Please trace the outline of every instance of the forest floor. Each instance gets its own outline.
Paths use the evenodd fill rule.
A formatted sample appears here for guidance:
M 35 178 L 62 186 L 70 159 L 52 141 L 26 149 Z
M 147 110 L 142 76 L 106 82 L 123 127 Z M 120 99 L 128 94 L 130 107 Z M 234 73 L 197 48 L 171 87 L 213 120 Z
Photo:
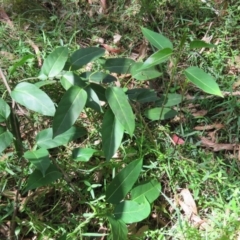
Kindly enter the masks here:
M 174 82 L 168 87 L 170 63 L 162 65 L 163 76 L 144 83 L 130 81 L 124 76 L 118 76 L 118 83 L 128 88 L 134 86 L 154 88 L 159 97 L 167 92 L 183 95 L 183 101 L 177 106 L 178 118 L 160 121 L 145 121 L 151 134 L 137 126 L 134 140 L 125 139 L 110 164 L 117 168 L 134 160 L 141 156 L 145 157 L 140 179 L 155 178 L 161 183 L 161 195 L 152 205 L 151 215 L 141 222 L 128 225 L 128 239 L 187 239 L 231 240 L 240 239 L 240 115 L 240 88 L 240 1 L 211 1 L 207 4 L 198 0 L 168 1 L 162 0 L 73 1 L 10 1 L 0 0 L 0 66 L 7 77 L 14 67 L 9 84 L 12 89 L 18 82 L 30 80 L 38 76 L 44 58 L 58 46 L 67 45 L 70 50 L 92 46 L 105 48 L 107 57 L 127 57 L 139 61 L 144 60 L 153 53 L 153 48 L 143 37 L 141 26 L 162 34 L 171 40 L 176 51 L 181 43 L 186 39 Z M 99 215 L 87 221 L 87 215 L 94 211 L 104 211 L 106 204 L 101 197 L 107 182 L 110 181 L 113 168 L 108 165 L 95 170 L 95 166 L 102 166 L 105 159 L 101 156 L 93 156 L 89 162 L 74 162 L 69 158 L 70 150 L 77 145 L 96 149 L 100 148 L 98 131 L 100 123 L 94 114 L 90 113 L 91 119 L 83 118 L 84 125 L 91 132 L 88 137 L 81 142 L 73 142 L 69 146 L 58 148 L 50 153 L 72 183 L 63 180 L 49 186 L 38 188 L 27 195 L 21 195 L 18 200 L 19 208 L 17 213 L 14 208 L 18 182 L 24 180 L 33 167 L 29 166 L 23 171 L 14 149 L 10 147 L 0 155 L 0 239 L 8 239 L 12 231 L 15 239 L 112 239 L 105 236 L 111 230 L 106 220 Z M 208 95 L 191 85 L 185 88 L 185 80 L 182 74 L 186 66 L 198 66 L 213 76 L 224 94 L 224 98 Z M 31 122 L 19 115 L 24 145 L 28 146 L 29 139 L 39 131 L 49 126 L 50 122 L 37 114 L 31 114 Z M 189 42 L 196 39 L 202 40 L 217 46 L 212 49 L 189 50 Z M 6 87 L 0 82 L 1 97 L 6 98 Z M 50 89 L 58 100 L 61 96 L 62 90 Z M 22 64 L 15 64 L 30 55 L 34 55 Z M 81 190 L 76 193 L 72 188 L 72 184 Z M 12 225 L 13 217 L 15 222 L 14 229 Z M 150 141 L 154 137 L 155 145 Z M 142 105 L 142 110 L 148 106 Z

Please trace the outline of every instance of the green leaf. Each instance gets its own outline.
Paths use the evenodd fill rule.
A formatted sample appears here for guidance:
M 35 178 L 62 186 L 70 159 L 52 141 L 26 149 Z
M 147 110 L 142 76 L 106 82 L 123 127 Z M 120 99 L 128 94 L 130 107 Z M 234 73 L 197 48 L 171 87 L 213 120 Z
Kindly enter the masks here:
M 81 87 L 81 88 L 85 88 L 87 86 L 86 82 L 82 81 L 80 77 L 72 72 L 71 72 L 67 71 L 69 72 L 64 72 L 61 78 L 60 79 L 61 84 L 65 90 L 67 90 L 73 86 L 75 85 Z
M 103 112 L 102 108 L 100 104 L 100 101 L 97 94 L 95 92 L 90 86 L 87 86 L 85 89 L 87 93 L 87 98 L 86 107 L 89 107 L 93 109 L 98 112 L 102 113 Z
M 43 176 L 41 171 L 37 169 L 34 170 L 32 174 L 28 178 L 26 187 L 23 193 L 23 194 L 30 190 L 40 187 L 48 185 L 52 183 L 58 179 L 62 177 L 62 173 L 52 164 L 50 164 L 50 165 L 46 171 L 45 173 L 45 177 Z
M 39 132 L 36 137 L 36 140 L 38 147 L 49 149 L 58 147 L 59 146 L 66 144 L 71 141 L 81 137 L 87 134 L 87 133 L 86 129 L 81 127 L 79 128 L 78 128 L 74 126 L 67 131 L 62 134 L 57 136 L 58 137 L 53 138 L 53 133 L 52 128 L 45 129 Z
M 166 102 L 164 105 L 165 95 L 162 96 L 160 100 L 156 101 L 155 106 L 159 106 L 170 107 L 180 104 L 182 101 L 183 100 L 182 95 L 174 93 L 171 93 L 167 94 L 167 96 Z
M 128 229 L 127 228 L 126 224 L 121 220 L 117 220 L 112 217 L 108 216 L 108 220 L 110 224 L 111 230 L 111 235 L 113 240 L 127 240 Z
M 161 190 L 161 186 L 158 180 L 151 180 L 139 184 L 131 190 L 131 200 L 139 203 L 143 203 L 145 202 L 145 198 L 147 199 L 149 203 L 151 203 L 159 197 Z
M 142 70 L 143 64 L 144 63 L 138 62 L 137 62 L 133 65 L 132 66 L 130 72 L 133 78 L 139 81 L 144 81 L 153 79 L 158 77 L 162 75 L 162 73 L 157 70 L 153 67 Z
M 0 123 L 6 121 L 8 118 L 11 112 L 9 105 L 1 98 L 0 99 Z
M 83 48 L 78 50 L 74 52 L 70 58 L 70 64 L 71 70 L 77 70 L 88 63 L 94 60 L 99 58 L 104 55 L 105 51 L 104 49 L 96 47 L 89 47 L 87 48 Z
M 58 81 L 52 80 L 43 80 L 45 81 L 40 81 L 36 83 L 34 83 L 35 86 L 39 88 L 41 88 L 43 86 L 53 84 L 57 82 Z
M 10 146 L 13 141 L 13 135 L 7 130 L 6 129 L 6 128 L 0 126 L 0 153 L 2 153 L 6 148 Z
M 25 82 L 20 82 L 11 93 L 11 97 L 18 103 L 33 111 L 40 113 L 47 116 L 53 116 L 55 113 L 55 108 L 54 104 L 47 94 L 33 84 Z
M 218 85 L 214 79 L 210 75 L 206 73 L 201 69 L 197 67 L 188 67 L 184 72 L 184 73 L 188 80 L 192 82 L 194 84 L 199 88 L 205 92 L 210 94 L 218 96 L 223 97 Z
M 173 49 L 173 46 L 170 40 L 161 34 L 157 33 L 146 28 L 141 27 L 142 32 L 144 36 L 152 45 L 158 49 L 162 49 L 167 48 Z
M 145 89 L 150 91 L 144 91 L 138 95 L 136 100 L 141 103 L 153 102 L 159 99 L 157 96 L 157 93 L 153 90 L 147 89 Z
M 199 48 L 212 48 L 216 47 L 216 45 L 207 43 L 201 40 L 193 40 L 195 41 L 191 41 L 190 44 L 190 49 Z
M 117 174 L 108 187 L 107 186 L 106 193 L 106 201 L 113 204 L 118 204 L 127 194 L 132 188 L 132 187 L 138 178 L 142 168 L 142 159 L 139 159 L 134 161 L 129 164 Z
M 172 49 L 168 48 L 167 48 L 160 50 L 153 54 L 145 61 L 140 69 L 142 70 L 148 68 L 150 68 L 159 64 L 165 61 L 170 57 L 172 53 Z
M 153 102 L 159 99 L 157 96 L 157 94 L 154 90 L 150 89 L 140 88 L 135 88 L 133 89 L 129 89 L 127 92 L 127 94 L 130 100 L 132 100 L 140 102 L 140 103 Z
M 72 152 L 72 156 L 75 161 L 80 161 L 85 162 L 89 161 L 92 156 L 96 151 L 96 150 L 89 148 L 75 148 Z
M 124 129 L 128 132 L 130 136 L 132 136 L 135 128 L 135 120 L 133 112 L 126 95 L 123 90 L 123 89 L 116 87 L 111 87 L 106 89 L 106 97 L 111 109 L 113 112 L 117 120 L 123 125 Z
M 39 170 L 40 170 L 44 178 L 46 171 L 50 165 L 49 152 L 44 148 L 40 148 L 40 149 L 33 151 L 28 151 L 24 153 L 24 157 L 28 160 Z
M 80 88 L 77 86 L 72 86 L 72 87 L 68 89 L 66 93 L 63 96 L 58 106 L 57 110 L 53 119 L 53 137 L 57 137 L 56 136 L 61 134 L 68 130 L 75 122 L 79 116 L 85 105 L 87 98 L 87 94 L 85 90 Z
M 88 81 L 92 81 L 98 83 L 110 83 L 116 81 L 117 79 L 113 76 L 112 75 L 101 72 L 85 72 L 80 75 L 80 78 L 86 81 L 86 80 Z
M 30 59 L 34 58 L 34 55 L 29 54 L 22 57 L 22 58 L 15 63 L 9 68 L 9 76 L 13 74 L 16 70 L 18 67 L 22 66 Z
M 97 95 L 99 99 L 100 100 L 106 102 L 106 98 L 105 94 L 106 90 L 105 88 L 98 84 L 90 83 L 89 85 L 91 89 L 95 90 L 94 91 Z
M 50 54 L 48 56 L 44 61 L 43 66 L 42 66 L 39 78 L 42 80 L 46 80 L 48 78 L 52 78 L 58 75 L 63 69 L 68 58 L 68 48 L 66 47 L 60 47 L 56 49 Z
M 169 108 L 163 108 L 163 111 L 162 108 L 155 108 L 149 109 L 144 112 L 144 115 L 149 119 L 154 121 L 155 120 L 164 120 L 172 118 L 176 116 L 177 114 L 177 112 L 176 111 Z
M 106 233 L 92 233 L 86 232 L 88 233 L 81 233 L 81 236 L 88 237 L 99 237 L 97 238 L 102 237 L 109 235 Z
M 135 62 L 135 61 L 129 58 L 111 58 L 107 59 L 104 65 L 104 69 L 114 73 L 123 74 L 131 73 L 130 72 L 131 67 Z
M 124 132 L 124 129 L 122 125 L 114 116 L 114 115 L 110 109 L 105 113 L 103 120 L 102 128 L 101 131 L 102 137 L 103 151 L 107 161 L 111 159 L 111 158 L 115 153 L 121 144 Z
M 115 208 L 113 214 L 114 214 L 116 219 L 119 220 L 121 220 L 127 224 L 136 223 L 134 222 L 139 222 L 148 217 L 151 211 L 151 208 L 149 203 L 145 200 L 145 202 L 140 204 L 134 201 L 131 201 L 127 200 L 118 204 Z

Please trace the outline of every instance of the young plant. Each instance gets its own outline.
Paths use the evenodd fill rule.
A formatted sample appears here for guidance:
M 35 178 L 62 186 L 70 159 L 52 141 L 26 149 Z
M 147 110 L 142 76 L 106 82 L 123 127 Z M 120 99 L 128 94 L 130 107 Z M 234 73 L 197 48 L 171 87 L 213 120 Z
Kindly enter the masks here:
M 62 173 L 49 158 L 49 150 L 66 144 L 87 134 L 86 129 L 75 124 L 84 109 L 89 108 L 103 115 L 100 134 L 102 138 L 102 147 L 106 160 L 109 161 L 116 152 L 121 144 L 124 134 L 134 138 L 135 122 L 137 116 L 134 110 L 134 102 L 144 103 L 153 102 L 156 107 L 145 110 L 144 115 L 151 120 L 163 120 L 173 117 L 178 113 L 170 107 L 179 104 L 182 100 L 182 96 L 176 93 L 172 94 L 166 92 L 163 98 L 159 98 L 154 90 L 142 88 L 130 89 L 115 86 L 116 78 L 109 73 L 124 74 L 130 74 L 132 78 L 139 82 L 147 81 L 158 77 L 162 74 L 156 67 L 167 61 L 173 53 L 173 46 L 168 38 L 142 27 L 142 32 L 149 42 L 158 50 L 154 53 L 144 62 L 137 62 L 128 58 L 113 58 L 107 59 L 103 58 L 105 52 L 102 48 L 94 47 L 79 49 L 69 56 L 68 47 L 60 47 L 54 50 L 45 60 L 39 76 L 40 81 L 35 83 L 24 82 L 18 83 L 12 91 L 8 88 L 9 93 L 13 103 L 11 107 L 2 99 L 0 99 L 0 123 L 6 123 L 6 127 L 0 125 L 0 152 L 2 152 L 14 141 L 15 147 L 19 157 L 27 159 L 36 169 L 29 175 L 22 193 L 53 183 L 62 177 Z M 151 210 L 150 204 L 160 195 L 160 184 L 154 179 L 140 183 L 134 187 L 142 168 L 142 158 L 132 162 L 120 171 L 108 186 L 106 192 L 106 202 L 114 206 L 114 210 L 108 212 L 104 216 L 100 213 L 95 213 L 108 219 L 112 230 L 112 239 L 127 239 L 127 229 L 126 224 L 141 221 L 149 215 Z M 34 147 L 24 152 L 21 141 L 19 124 L 15 111 L 16 104 L 19 104 L 30 110 L 52 118 L 52 127 L 42 130 L 36 135 Z M 220 89 L 214 79 L 198 67 L 189 67 L 184 72 L 186 79 L 194 84 L 202 90 L 213 95 L 222 96 Z M 57 106 L 40 87 L 49 84 L 60 84 L 66 90 Z M 77 161 L 88 161 L 96 150 L 87 148 L 77 148 L 72 150 L 72 160 Z M 85 65 L 96 60 L 102 65 L 102 71 L 91 72 L 83 70 Z M 189 48 L 204 47 L 213 47 L 201 41 L 193 41 Z M 8 87 L 6 80 L 4 80 L 6 87 Z M 124 237 L 119 238 L 120 234 Z

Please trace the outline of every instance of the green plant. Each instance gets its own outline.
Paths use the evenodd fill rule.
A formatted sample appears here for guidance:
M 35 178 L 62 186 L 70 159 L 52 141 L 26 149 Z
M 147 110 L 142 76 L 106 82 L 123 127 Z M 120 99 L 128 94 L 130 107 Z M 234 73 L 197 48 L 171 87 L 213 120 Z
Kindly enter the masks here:
M 121 145 L 124 135 L 134 138 L 135 118 L 139 118 L 149 132 L 147 124 L 135 106 L 135 102 L 142 103 L 154 102 L 155 107 L 145 110 L 144 115 L 151 120 L 164 120 L 174 117 L 178 112 L 170 108 L 182 102 L 182 94 L 169 93 L 170 86 L 175 80 L 177 67 L 185 41 L 184 37 L 178 51 L 173 59 L 174 65 L 170 75 L 170 80 L 166 91 L 162 98 L 158 97 L 156 92 L 150 89 L 143 88 L 127 89 L 127 84 L 117 87 L 113 83 L 118 79 L 108 73 L 125 74 L 130 74 L 133 79 L 140 82 L 147 81 L 158 77 L 162 74 L 156 66 L 163 63 L 173 55 L 173 46 L 169 39 L 159 34 L 142 27 L 142 32 L 149 42 L 158 50 L 154 53 L 144 62 L 137 62 L 128 58 L 104 58 L 104 50 L 97 47 L 82 48 L 69 55 L 68 47 L 60 47 L 53 51 L 45 60 L 39 76 L 40 81 L 34 83 L 24 82 L 18 83 L 12 91 L 9 87 L 2 71 L 1 75 L 8 90 L 11 98 L 11 107 L 1 97 L 0 102 L 0 122 L 6 123 L 6 127 L 0 126 L 0 152 L 2 152 L 14 141 L 16 151 L 20 159 L 27 159 L 35 168 L 29 175 L 24 187 L 19 183 L 23 194 L 36 188 L 48 185 L 61 178 L 63 174 L 49 156 L 49 150 L 64 145 L 87 134 L 86 129 L 79 126 L 79 116 L 85 109 L 92 108 L 99 115 L 103 115 L 101 130 L 102 147 L 106 160 L 109 161 Z M 142 168 L 143 155 L 140 159 L 133 161 L 120 171 L 106 188 L 106 204 L 110 204 L 105 212 L 95 212 L 89 215 L 86 221 L 94 217 L 108 218 L 112 231 L 112 239 L 127 239 L 127 228 L 126 224 L 141 221 L 151 213 L 151 203 L 159 196 L 161 187 L 158 181 L 152 179 L 135 185 Z M 52 126 L 39 132 L 36 137 L 34 146 L 26 151 L 21 140 L 18 119 L 16 112 L 16 106 L 23 111 L 19 104 L 46 117 L 53 117 Z M 185 78 L 204 91 L 217 96 L 222 96 L 220 89 L 214 79 L 198 67 L 189 67 L 184 72 Z M 40 88 L 46 85 L 54 86 L 54 84 L 62 86 L 65 91 L 56 109 L 55 104 L 49 96 Z M 72 161 L 88 162 L 97 149 L 88 148 L 74 148 L 72 152 Z M 190 42 L 190 48 L 214 47 L 210 44 L 198 40 Z M 84 71 L 84 65 L 96 61 L 102 71 Z M 68 234 L 68 237 L 73 237 L 84 226 L 85 222 L 77 227 L 74 232 Z M 13 66 L 11 73 L 15 71 L 17 67 L 22 65 L 31 55 Z M 95 236 L 91 233 L 82 233 L 81 236 Z M 94 187 L 87 183 L 91 194 Z M 185 81 L 184 88 L 188 87 Z

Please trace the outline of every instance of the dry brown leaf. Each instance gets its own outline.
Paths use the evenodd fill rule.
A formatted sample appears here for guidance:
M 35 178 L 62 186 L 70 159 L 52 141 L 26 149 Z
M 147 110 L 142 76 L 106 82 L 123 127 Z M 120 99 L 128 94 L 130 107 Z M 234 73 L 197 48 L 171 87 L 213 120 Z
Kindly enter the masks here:
M 216 124 L 218 123 L 209 125 L 201 126 L 197 126 L 193 128 L 196 130 L 203 131 L 207 130 L 218 129 L 218 130 L 224 128 L 224 125 L 222 124 Z
M 136 237 L 142 237 L 144 233 L 145 232 L 149 229 L 148 225 L 145 225 L 143 226 L 139 229 L 138 230 L 135 234 Z
M 9 27 L 13 28 L 14 27 L 13 23 L 10 19 L 6 13 L 3 8 L 0 8 L 0 20 L 1 22 L 5 22 Z
M 198 215 L 196 204 L 192 196 L 192 195 L 188 189 L 183 189 L 180 193 L 180 194 L 183 198 L 183 201 L 178 198 L 178 202 L 185 214 L 189 221 L 193 223 L 195 227 L 197 227 L 201 229 L 206 229 L 208 226 L 206 220 L 202 220 Z
M 210 227 L 209 226 L 209 225 L 206 220 L 201 219 L 200 217 L 196 215 L 192 215 L 191 220 L 194 224 L 194 226 L 202 230 L 204 230 Z
M 100 0 L 100 3 L 102 7 L 103 11 L 103 13 L 106 13 L 107 11 L 107 0 Z
M 147 53 L 147 45 L 145 41 L 140 45 L 140 46 L 138 50 L 138 57 L 137 58 L 138 60 L 141 59 L 145 58 Z
M 232 87 L 234 90 L 240 86 L 240 78 L 235 82 L 234 82 Z
M 212 148 L 214 152 L 222 151 L 223 150 L 227 150 L 232 151 L 236 148 L 236 144 L 229 144 L 217 143 L 213 142 L 208 139 L 204 137 L 200 137 L 202 145 L 209 148 Z
M 104 39 L 100 37 L 96 36 L 95 35 L 92 39 L 92 41 L 96 43 L 103 44 L 104 43 Z
M 209 132 L 208 135 L 212 142 L 215 142 L 216 140 L 216 134 L 217 130 L 216 130 Z
M 113 37 L 113 43 L 115 44 L 119 44 L 122 37 L 121 35 L 117 34 L 116 33 Z
M 188 213 L 189 211 L 191 216 L 192 213 L 193 214 L 197 215 L 198 213 L 197 209 L 196 204 L 192 196 L 192 195 L 188 189 L 182 189 L 180 193 L 180 194 L 183 198 L 184 204 L 185 206 L 184 207 Z M 188 215 L 190 214 L 187 214 L 185 211 L 186 215 Z M 186 209 L 187 208 L 189 209 Z
M 11 53 L 4 51 L 0 51 L 0 57 L 3 57 L 8 60 L 14 60 L 15 59 L 15 55 Z
M 197 111 L 191 114 L 195 117 L 202 117 L 206 115 L 208 111 L 206 110 L 200 110 L 198 111 Z
M 34 50 L 37 57 L 38 62 L 38 66 L 41 67 L 42 65 L 42 60 L 40 55 L 40 51 L 37 45 L 30 39 L 27 40 L 27 41 Z
M 120 53 L 122 50 L 119 48 L 114 48 L 110 46 L 107 44 L 102 44 L 103 47 L 110 53 Z

